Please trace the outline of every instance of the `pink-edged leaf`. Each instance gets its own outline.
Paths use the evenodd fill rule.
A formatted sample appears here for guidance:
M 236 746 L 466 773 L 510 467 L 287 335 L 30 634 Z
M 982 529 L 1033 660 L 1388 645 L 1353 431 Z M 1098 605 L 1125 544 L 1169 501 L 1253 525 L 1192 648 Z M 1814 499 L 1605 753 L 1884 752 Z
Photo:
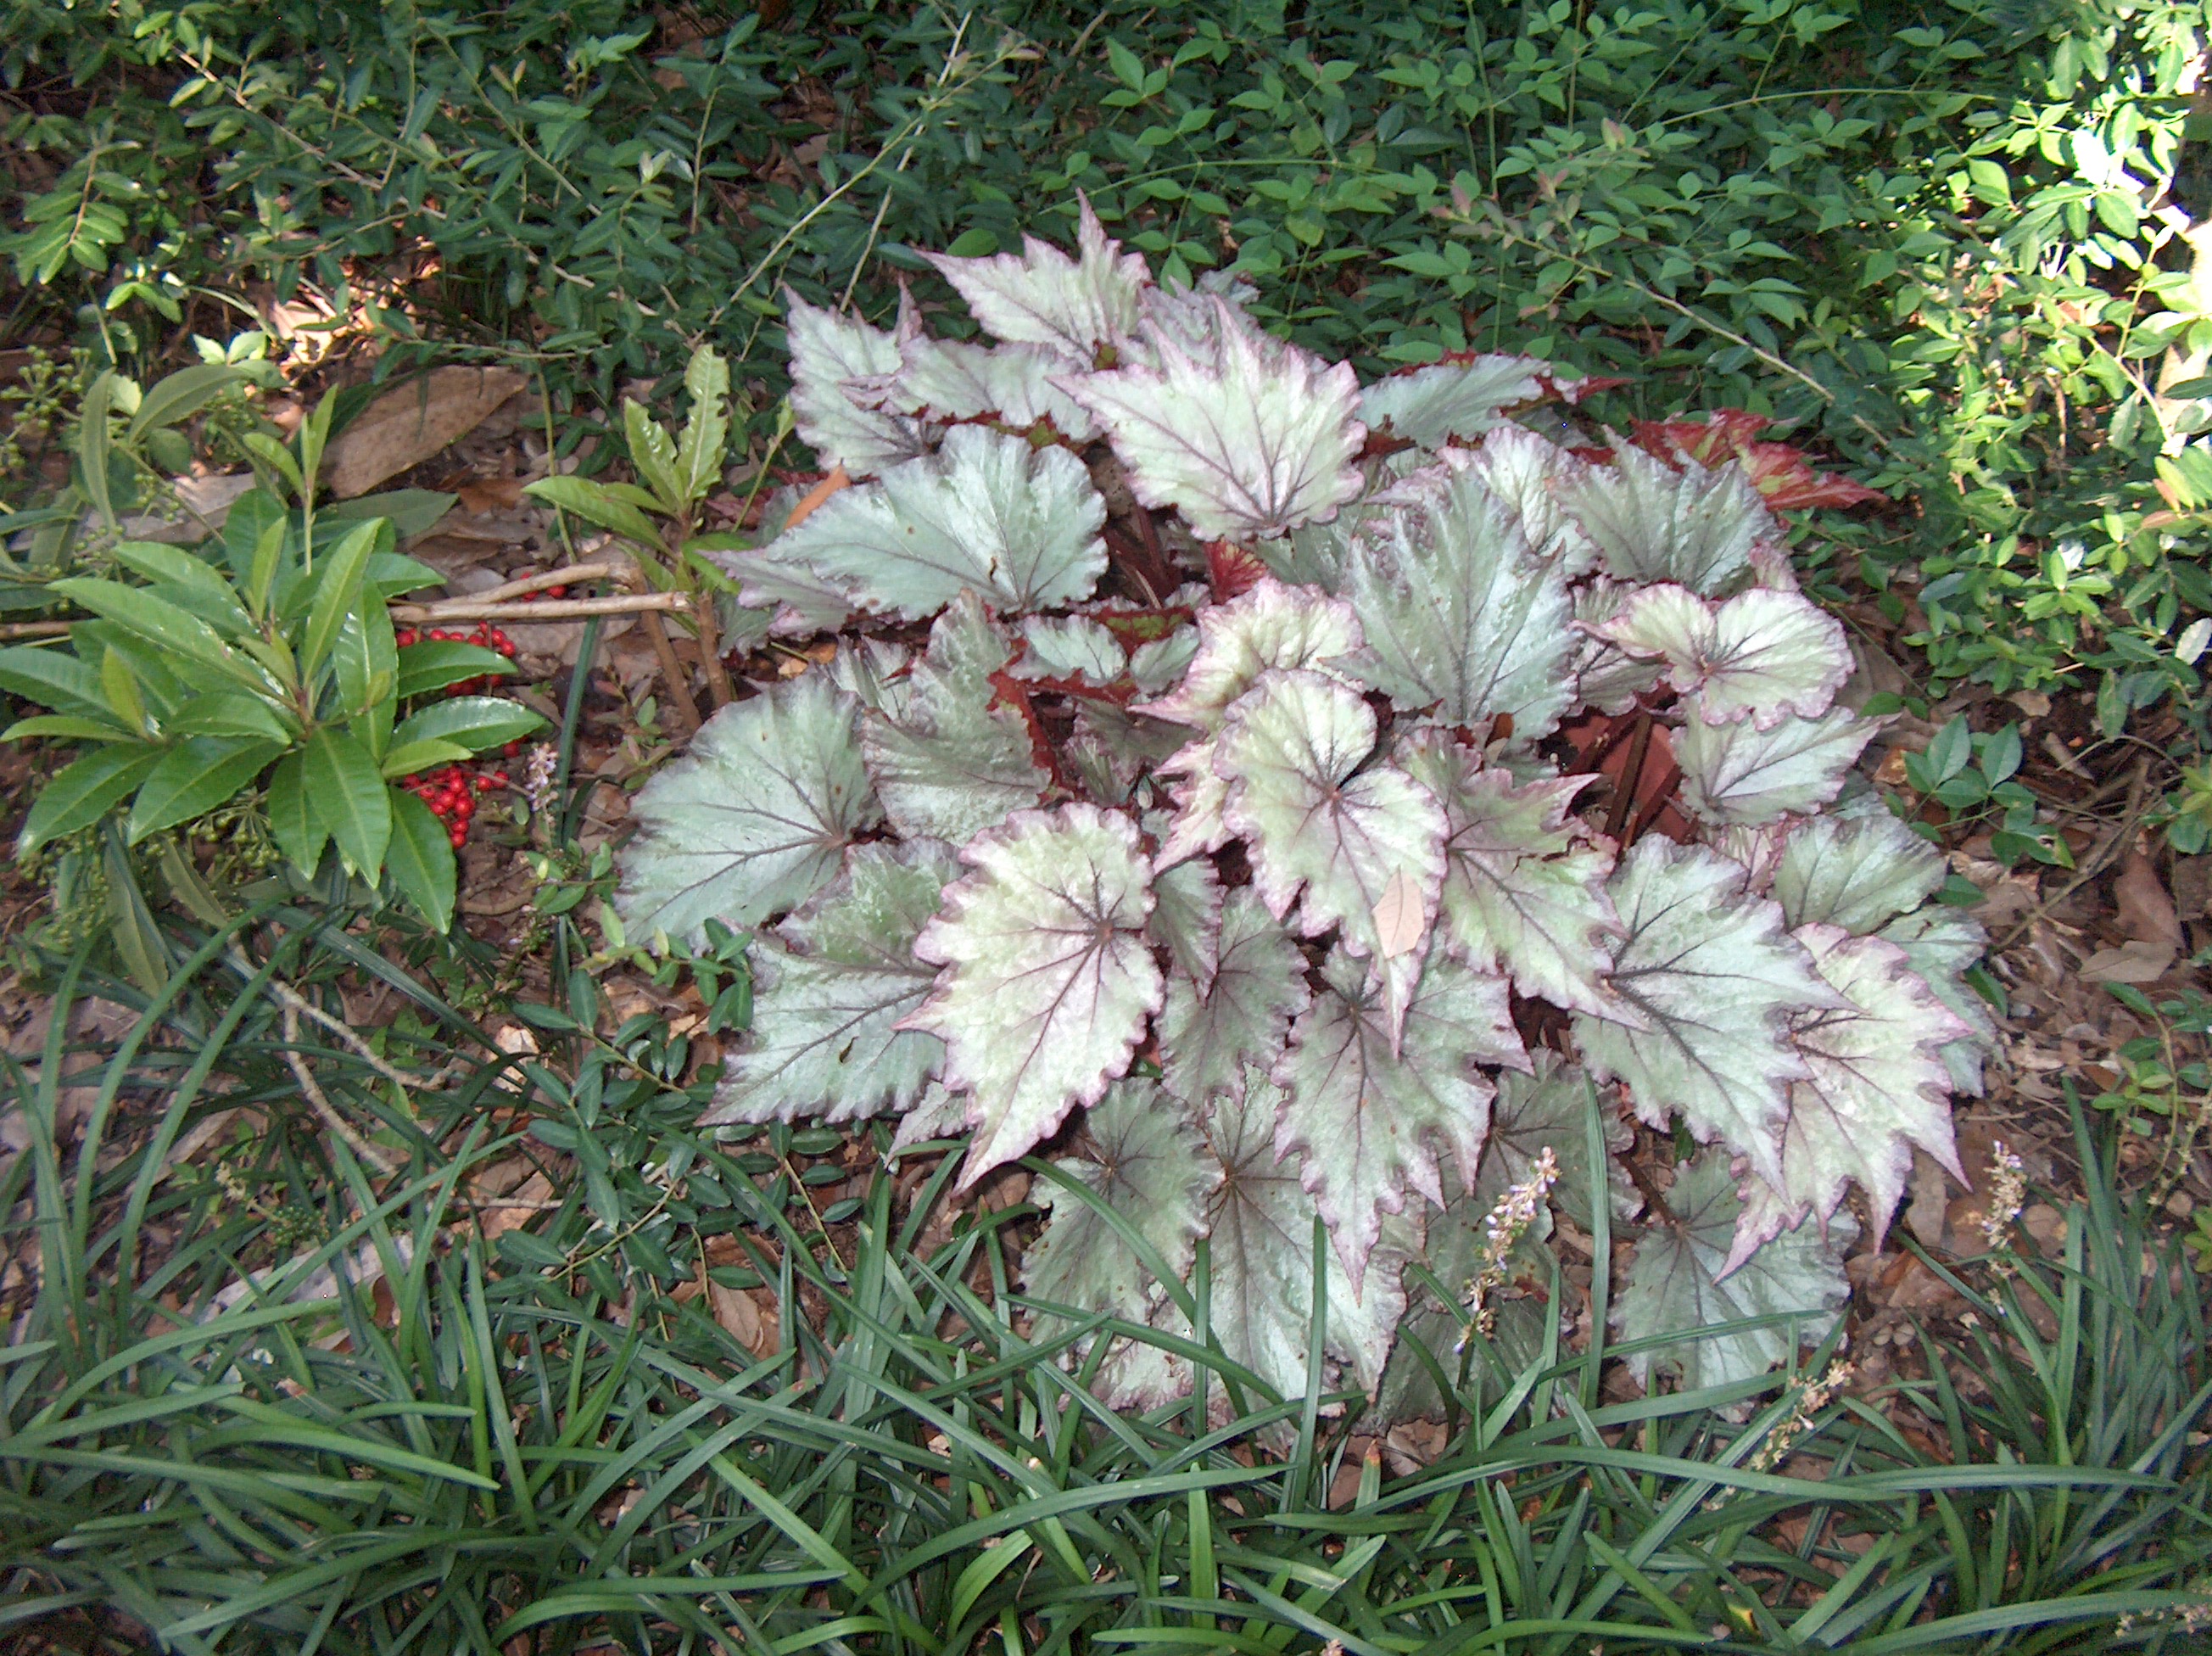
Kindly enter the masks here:
M 1511 410 L 1540 401 L 1547 395 L 1549 365 L 1537 359 L 1509 355 L 1484 355 L 1466 362 L 1447 362 L 1399 370 L 1365 389 L 1361 397 L 1360 417 L 1378 434 L 1435 449 L 1452 441 L 1469 442 L 1508 423 Z
M 1061 356 L 1042 345 L 1020 344 L 988 347 L 973 343 L 923 337 L 907 342 L 902 351 L 902 369 L 885 393 L 890 409 L 939 423 L 985 418 L 1024 431 L 1049 422 L 1052 435 L 1081 443 L 1098 435 L 1092 417 L 1054 382 L 1068 366 Z
M 764 561 L 805 569 L 840 591 L 859 609 L 912 621 L 932 617 L 966 590 L 1006 613 L 1055 607 L 1087 599 L 1105 570 L 1104 504 L 1081 462 L 1065 448 L 1033 447 L 1022 439 L 974 425 L 948 431 L 939 452 L 889 467 L 878 482 L 842 490 L 763 551 Z
M 1056 1129 L 1071 1108 L 1092 1104 L 1125 1069 L 1162 997 L 1162 977 L 1143 937 L 1153 897 L 1135 825 L 1126 818 L 1078 803 L 1052 812 L 1024 811 L 976 837 L 960 854 L 972 873 L 945 889 L 943 910 L 919 935 L 915 953 L 942 969 L 929 999 L 899 1026 L 934 1033 L 946 1043 L 945 1081 L 969 1096 L 968 1119 L 975 1130 L 959 1187 L 970 1187 L 990 1169 L 1022 1154 Z
M 1948 871 L 1942 851 L 1886 810 L 1856 819 L 1819 818 L 1791 824 L 1783 837 L 1773 870 L 1772 892 L 1792 927 L 1829 923 L 1863 935 L 1917 907 L 1944 884 Z
M 1761 1245 L 1812 1214 L 1826 1225 L 1853 1180 L 1865 1191 L 1877 1241 L 1887 1227 L 1910 1178 L 1916 1144 L 1965 1182 L 1956 1154 L 1942 1048 L 1972 1033 L 1911 968 L 1902 949 L 1879 938 L 1855 936 L 1839 926 L 1802 926 L 1796 934 L 1844 1006 L 1808 1011 L 1796 1019 L 1790 1038 L 1810 1072 L 1791 1087 L 1782 1130 L 1781 1178 L 1753 1180 L 1727 1265 L 1732 1270 Z
M 1522 994 L 1638 1028 L 1641 1015 L 1611 992 L 1606 980 L 1622 929 L 1607 889 L 1615 856 L 1570 813 L 1573 799 L 1591 778 L 1541 779 L 1517 788 L 1510 771 L 1482 766 L 1480 753 L 1437 731 L 1423 729 L 1401 743 L 1398 763 L 1443 803 L 1448 825 L 1440 925 L 1444 947 L 1480 971 L 1508 970 Z
M 910 1108 L 938 1072 L 945 1049 L 938 1038 L 896 1026 L 929 992 L 934 973 L 913 957 L 914 939 L 939 910 L 943 888 L 959 871 L 953 849 L 938 840 L 915 839 L 896 846 L 877 843 L 851 847 L 838 878 L 750 947 L 749 959 L 756 986 L 753 1022 L 726 1063 L 706 1123 L 815 1118 L 835 1123 Z
M 799 436 L 815 450 L 824 468 L 841 465 L 852 478 L 863 478 L 929 451 L 935 434 L 923 421 L 880 409 L 884 379 L 902 368 L 901 346 L 918 334 L 919 319 L 902 299 L 899 330 L 894 332 L 816 307 L 787 292 L 793 421 Z
M 1638 1116 L 1653 1127 L 1665 1127 L 1677 1110 L 1699 1139 L 1723 1139 L 1773 1182 L 1781 1178 L 1780 1135 L 1790 1084 L 1808 1078 L 1809 1068 L 1788 1038 L 1800 1014 L 1843 1003 L 1815 969 L 1804 947 L 1786 932 L 1778 904 L 1746 893 L 1741 867 L 1708 850 L 1647 834 L 1621 859 L 1609 889 L 1626 934 L 1609 985 L 1644 1020 L 1640 1031 L 1576 1011 L 1571 1021 L 1586 1062 L 1601 1077 L 1625 1081 Z
M 1705 596 L 1717 595 L 1744 579 L 1754 545 L 1782 539 L 1780 526 L 1738 467 L 1712 470 L 1690 464 L 1679 470 L 1626 443 L 1616 443 L 1610 465 L 1595 465 L 1554 485 L 1562 504 L 1596 545 L 1610 573 L 1628 581 L 1677 583 Z
M 1374 750 L 1376 715 L 1356 690 L 1318 672 L 1271 669 L 1231 708 L 1216 747 L 1213 769 L 1228 787 L 1222 820 L 1248 843 L 1255 891 L 1279 920 L 1297 908 L 1297 929 L 1309 937 L 1338 928 L 1346 951 L 1372 963 L 1382 978 L 1394 1026 L 1401 1014 L 1422 962 L 1444 871 L 1445 815 L 1435 795 L 1393 764 L 1362 765 Z M 1419 924 L 1414 945 L 1386 950 L 1378 912 L 1401 876 L 1413 886 Z
M 1224 893 L 1218 871 L 1209 860 L 1194 859 L 1157 873 L 1154 879 L 1155 907 L 1147 928 L 1152 941 L 1167 950 L 1170 966 L 1193 979 L 1202 994 L 1211 983 L 1219 965 Z
M 1203 985 L 1184 969 L 1170 975 L 1158 1036 L 1164 1084 L 1170 1093 L 1194 1108 L 1239 1090 L 1247 1065 L 1267 1070 L 1280 1055 L 1291 1022 L 1309 1003 L 1304 959 L 1294 938 L 1267 913 L 1249 886 L 1230 891 L 1223 902 L 1215 971 Z
M 1664 662 L 1669 684 L 1680 694 L 1696 694 L 1698 717 L 1725 724 L 1748 715 L 1758 730 L 1769 730 L 1790 715 L 1812 719 L 1826 712 L 1853 668 L 1841 625 L 1801 595 L 1755 587 L 1715 606 L 1682 587 L 1667 584 L 1635 592 L 1615 618 L 1597 628 L 1600 636 L 1632 654 Z
M 867 712 L 861 723 L 861 749 L 891 825 L 905 836 L 933 836 L 959 844 L 1014 812 L 1037 804 L 1051 777 L 1034 762 L 1030 732 L 1018 712 L 993 705 L 993 676 L 1006 665 L 1012 648 L 973 594 L 964 594 L 936 620 L 927 654 L 899 684 L 895 703 Z
M 1840 1215 L 1825 1235 L 1813 1225 L 1779 1235 L 1731 1271 L 1727 1261 L 1742 1209 L 1725 1150 L 1713 1146 L 1679 1168 L 1667 1196 L 1668 1213 L 1646 1226 L 1631 1257 L 1626 1283 L 1613 1303 L 1612 1326 L 1624 1342 L 1677 1336 L 1680 1342 L 1634 1352 L 1627 1359 L 1631 1373 L 1648 1386 L 1654 1369 L 1675 1373 L 1686 1391 L 1757 1377 L 1802 1345 L 1817 1345 L 1832 1328 L 1850 1292 L 1840 1256 L 1856 1236 L 1855 1221 Z M 1714 1333 L 1723 1324 L 1794 1313 L 1802 1320 Z
M 1889 922 L 1878 935 L 1902 949 L 1911 969 L 1925 980 L 1941 1002 L 1966 1026 L 1968 1035 L 1948 1044 L 1941 1050 L 1954 1091 L 1978 1097 L 1984 1093 L 1983 1067 L 1985 1058 L 1996 1049 L 1998 1031 L 1989 1008 L 1964 977 L 1982 957 L 1989 940 L 1982 925 L 1958 909 L 1930 905 Z
M 1637 588 L 1600 575 L 1577 589 L 1574 611 L 1576 641 L 1572 666 L 1578 698 L 1589 708 L 1614 717 L 1626 713 L 1661 684 L 1666 670 L 1662 663 L 1631 654 L 1603 636 L 1603 629 L 1621 614 Z
M 1283 534 L 1296 525 L 1328 517 L 1361 491 L 1361 475 L 1352 464 L 1366 434 L 1355 417 L 1357 381 L 1348 363 L 1326 368 L 1313 356 L 1268 335 L 1215 299 L 1217 332 L 1211 347 L 1193 351 L 1156 329 L 1150 337 L 1159 366 L 1134 366 L 1066 380 L 1063 386 L 1103 424 L 1139 499 L 1150 507 L 1176 508 L 1200 538 L 1248 540 Z
M 1449 478 L 1424 507 L 1398 514 L 1384 532 L 1357 540 L 1346 562 L 1343 590 L 1359 617 L 1367 647 L 1357 661 L 1360 675 L 1404 708 L 1432 708 L 1445 723 L 1468 727 L 1509 716 L 1516 740 L 1535 740 L 1554 731 L 1574 697 L 1570 671 L 1571 598 L 1558 568 L 1534 558 L 1516 521 L 1470 471 Z
M 1515 516 L 1533 555 L 1571 581 L 1589 572 L 1598 562 L 1597 548 L 1560 502 L 1559 484 L 1584 472 L 1589 464 L 1519 424 L 1509 424 L 1488 434 L 1468 458 L 1468 467 Z
M 1036 237 L 1024 237 L 1022 253 L 967 258 L 939 253 L 924 255 L 958 292 L 981 327 L 1004 343 L 1046 346 L 1073 366 L 1088 368 L 1095 362 L 1102 347 L 1120 349 L 1136 333 L 1146 291 L 1152 283 L 1142 255 L 1121 252 L 1085 198 L 1080 203 L 1076 258 Z
M 1860 719 L 1845 708 L 1835 708 L 1817 720 L 1784 715 L 1765 731 L 1748 721 L 1730 724 L 1711 723 L 1699 713 L 1700 697 L 1686 697 L 1685 726 L 1674 734 L 1673 754 L 1683 774 L 1680 801 L 1694 817 L 1716 825 L 1760 824 L 1832 802 L 1860 753 L 1886 721 Z
M 1091 1155 L 1060 1160 L 1054 1166 L 1085 1187 L 1080 1193 L 1039 1178 L 1032 1190 L 1048 1217 L 1042 1233 L 1022 1255 L 1023 1286 L 1029 1295 L 1091 1315 L 1103 1313 L 1188 1338 L 1188 1326 L 1158 1273 L 1163 1264 L 1173 1281 L 1188 1273 L 1205 1222 L 1205 1204 L 1222 1177 L 1204 1142 L 1155 1082 L 1117 1081 L 1086 1115 L 1084 1129 Z M 1098 1369 L 1095 1390 L 1110 1407 L 1156 1407 L 1188 1391 L 1191 1381 L 1189 1361 L 1156 1345 L 1118 1338 Z M 1056 1338 L 1069 1324 L 1050 1312 L 1039 1312 L 1033 1339 Z M 1149 1245 L 1159 1263 L 1149 1262 L 1106 1215 L 1115 1215 Z M 1088 1338 L 1076 1348 L 1079 1357 L 1090 1351 Z
M 1331 1229 L 1334 1248 L 1358 1289 L 1386 1214 L 1402 1213 L 1408 1193 L 1418 1193 L 1443 1207 L 1448 1199 L 1439 1176 L 1439 1157 L 1449 1156 L 1470 1185 L 1478 1164 L 1495 1088 L 1477 1063 L 1529 1068 L 1529 1060 L 1512 1023 L 1506 981 L 1443 958 L 1431 962 L 1404 1014 L 1401 1036 L 1364 964 L 1338 950 L 1323 966 L 1325 986 L 1292 1029 L 1290 1047 L 1271 1075 L 1285 1093 L 1275 1137 L 1279 1156 L 1303 1155 L 1303 1181 Z
M 1302 1186 L 1299 1158 L 1277 1159 L 1274 1142 L 1281 1093 L 1261 1072 L 1248 1069 L 1242 1093 L 1219 1099 L 1200 1124 L 1222 1177 L 1207 1202 L 1212 1328 L 1228 1355 L 1246 1366 L 1284 1397 L 1304 1395 L 1316 1263 L 1320 1263 L 1327 1300 L 1322 1385 L 1340 1388 L 1347 1380 L 1370 1393 L 1376 1386 L 1407 1306 L 1401 1282 L 1410 1248 L 1419 1245 L 1419 1227 L 1395 1218 L 1367 1257 L 1363 1281 L 1355 1287 L 1333 1247 L 1316 1261 L 1315 1201 Z

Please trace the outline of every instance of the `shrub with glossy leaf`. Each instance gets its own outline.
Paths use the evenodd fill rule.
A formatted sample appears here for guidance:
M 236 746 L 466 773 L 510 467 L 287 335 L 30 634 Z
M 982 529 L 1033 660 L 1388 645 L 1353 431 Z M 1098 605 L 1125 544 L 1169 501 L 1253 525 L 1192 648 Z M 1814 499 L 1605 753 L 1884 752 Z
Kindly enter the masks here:
M 1029 1282 L 1066 1309 L 1187 1334 L 1202 1315 L 1230 1355 L 1286 1391 L 1307 1385 L 1307 1320 L 1325 1294 L 1328 1365 L 1373 1391 L 1410 1310 L 1407 1263 L 1482 1213 L 1542 1142 L 1578 1164 L 1560 1199 L 1626 1221 L 1643 1206 L 1581 1153 L 1621 1131 L 1616 1105 L 1711 1147 L 1652 1200 L 1616 1312 L 1631 1339 L 1766 1315 L 1769 1327 L 1644 1358 L 1708 1385 L 1759 1371 L 1833 1320 L 1853 1183 L 1880 1224 L 1894 1210 L 1916 1146 L 1953 1164 L 1949 1091 L 1974 1084 L 1985 1023 L 1958 982 L 1980 935 L 1969 920 L 1929 904 L 1944 863 L 1850 774 L 1877 726 L 1835 702 L 1850 665 L 1840 629 L 1796 589 L 1778 521 L 1738 460 L 1709 468 L 1680 446 L 1559 448 L 1513 416 L 1583 385 L 1520 358 L 1458 358 L 1369 383 L 1261 332 L 1227 287 L 1158 285 L 1086 215 L 1079 250 L 935 261 L 1000 344 L 963 347 L 961 397 L 912 314 L 893 333 L 793 302 L 798 428 L 823 460 L 862 480 L 729 568 L 770 634 L 848 628 L 834 661 L 718 715 L 695 750 L 641 793 L 619 904 L 631 935 L 693 935 L 708 919 L 757 928 L 755 1028 L 731 1060 L 711 1120 L 739 1123 L 902 1114 L 902 1142 L 966 1129 L 963 1185 L 1054 1140 L 1080 1114 Z M 1115 1400 L 1157 1404 L 1191 1383 L 1187 1364 L 1158 1354 L 1103 1371 Z M 1187 1286 L 1200 1244 L 1211 1254 L 1208 1304 Z M 919 649 L 898 631 L 933 617 Z

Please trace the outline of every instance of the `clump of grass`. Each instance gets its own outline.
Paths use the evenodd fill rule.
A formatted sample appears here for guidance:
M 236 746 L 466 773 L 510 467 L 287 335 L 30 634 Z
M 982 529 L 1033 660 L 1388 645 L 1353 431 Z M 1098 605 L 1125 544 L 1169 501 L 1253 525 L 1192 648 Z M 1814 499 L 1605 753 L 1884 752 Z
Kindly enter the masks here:
M 1038 1341 L 1008 1259 L 1027 1207 L 932 1223 L 953 1169 L 863 1172 L 856 1208 L 825 1226 L 789 1144 L 725 1145 L 695 1133 L 696 1103 L 649 1031 L 602 1044 L 543 1007 L 549 1055 L 519 1063 L 441 1020 L 463 1050 L 431 1087 L 394 1097 L 414 1053 L 369 1061 L 339 1038 L 288 1040 L 276 979 L 308 985 L 358 954 L 304 917 L 261 965 L 212 937 L 113 1050 L 70 1057 L 55 1036 L 33 1084 L 14 1070 L 33 1139 L 0 1187 L 12 1257 L 36 1265 L 0 1360 L 0 1646 L 193 1653 L 884 1652 L 1200 1650 L 1401 1652 L 2018 1651 L 2187 1648 L 2212 1550 L 2205 1316 L 2194 1282 L 2113 1192 L 2087 1126 L 2079 1128 L 2088 1187 L 2060 1257 L 1953 1279 L 1980 1313 L 1963 1350 L 1929 1342 L 1929 1375 L 1888 1408 L 1836 1394 L 1829 1349 L 1802 1370 L 1698 1392 L 1605 1402 L 1603 1311 L 1590 1349 L 1545 1349 L 1503 1387 L 1466 1391 L 1431 1463 L 1389 1475 L 1350 1397 L 1278 1396 L 1209 1342 L 1063 1317 Z M 1205 1402 L 1121 1416 L 1085 1390 L 1102 1330 L 1170 1344 L 1206 1377 Z M 470 1204 L 479 1172 L 556 1140 L 583 1169 L 527 1227 L 488 1246 Z M 711 1269 L 775 1290 L 781 1312 L 760 1355 L 676 1288 Z M 300 1103 L 292 1059 L 401 1167 L 382 1178 Z M 170 1160 L 179 1140 L 221 1108 L 258 1126 L 228 1144 L 226 1178 Z M 69 1154 L 54 1130 L 64 1068 L 100 1097 Z M 125 1000 L 132 991 L 67 972 L 54 1027 L 82 988 Z

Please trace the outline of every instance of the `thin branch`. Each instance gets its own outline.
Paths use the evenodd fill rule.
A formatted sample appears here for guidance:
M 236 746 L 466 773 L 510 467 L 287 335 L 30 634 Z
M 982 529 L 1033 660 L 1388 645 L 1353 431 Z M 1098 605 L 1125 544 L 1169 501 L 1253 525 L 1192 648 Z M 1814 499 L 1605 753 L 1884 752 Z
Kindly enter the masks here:
M 489 620 L 521 622 L 580 620 L 594 616 L 665 612 L 686 608 L 690 600 L 684 594 L 668 592 L 587 599 L 510 602 L 456 600 L 437 605 L 392 605 L 390 612 L 394 620 L 421 623 L 456 620 Z

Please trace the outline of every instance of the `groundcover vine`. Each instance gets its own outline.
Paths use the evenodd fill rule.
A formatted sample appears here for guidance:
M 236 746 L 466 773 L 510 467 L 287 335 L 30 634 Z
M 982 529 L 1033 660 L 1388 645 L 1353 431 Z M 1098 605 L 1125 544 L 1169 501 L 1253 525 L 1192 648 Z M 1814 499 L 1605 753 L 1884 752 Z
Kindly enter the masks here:
M 759 549 L 724 555 L 754 636 L 843 635 L 834 659 L 720 713 L 639 796 L 618 904 L 631 935 L 753 928 L 754 1026 L 726 1066 L 713 1121 L 898 1118 L 901 1148 L 965 1132 L 964 1185 L 1051 1142 L 1064 1144 L 1023 1286 L 1043 1305 L 1191 1337 L 1195 1312 L 1227 1356 L 1279 1391 L 1304 1391 L 1316 1283 L 1324 1291 L 1327 1375 L 1399 1413 L 1434 1405 L 1437 1365 L 1390 1355 L 1410 1328 L 1431 1355 L 1532 1338 L 1559 1276 L 1542 1245 L 1607 1225 L 1636 1239 L 1611 1305 L 1636 1365 L 1702 1385 L 1757 1372 L 1826 1330 L 1844 1298 L 1848 1187 L 1886 1225 L 1918 1148 L 1955 1166 L 1948 1096 L 1977 1088 L 1988 1021 L 1960 981 L 1983 941 L 1971 919 L 1934 901 L 1945 863 L 1851 774 L 1878 726 L 1836 702 L 1851 667 L 1840 628 L 1797 591 L 1772 506 L 1852 497 L 1740 413 L 1652 426 L 1588 450 L 1556 447 L 1513 417 L 1589 385 L 1512 356 L 1456 356 L 1370 383 L 1266 334 L 1231 287 L 1159 285 L 1085 212 L 1079 250 L 934 259 L 992 343 L 933 338 L 910 301 L 891 331 L 790 301 L 797 430 L 851 485 L 811 499 Z M 1095 1379 L 1113 1402 L 1150 1406 L 1188 1391 L 1193 1371 L 1167 1344 L 1115 1340 Z M 1704 1147 L 1658 1179 L 1628 1177 L 1631 1117 Z M 1517 1185 L 1527 1227 L 1504 1237 L 1485 1218 Z M 1477 1316 L 1459 1300 L 1478 1277 L 1494 1295 Z

